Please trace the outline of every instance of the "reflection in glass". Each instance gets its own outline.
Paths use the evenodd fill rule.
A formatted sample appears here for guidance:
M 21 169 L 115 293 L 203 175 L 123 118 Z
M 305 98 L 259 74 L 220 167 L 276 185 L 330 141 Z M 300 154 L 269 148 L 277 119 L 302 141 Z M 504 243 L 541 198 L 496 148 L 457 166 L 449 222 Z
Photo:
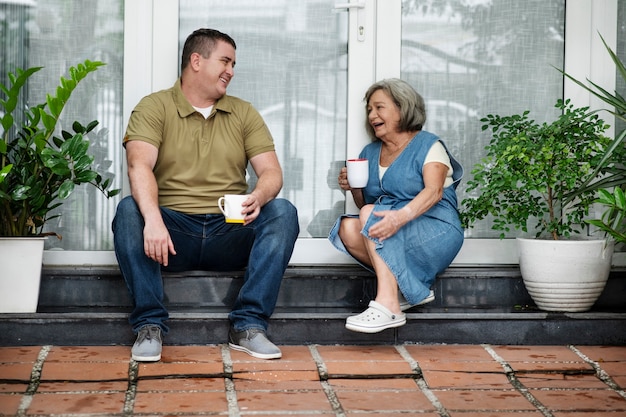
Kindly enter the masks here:
M 120 188 L 122 180 L 121 138 L 122 134 L 123 18 L 123 0 L 86 0 L 78 1 L 56 0 L 0 0 L 0 76 L 5 84 L 8 72 L 14 72 L 16 68 L 45 67 L 31 79 L 23 105 L 31 105 L 45 102 L 46 93 L 54 91 L 59 83 L 60 77 L 66 75 L 69 68 L 87 59 L 103 61 L 107 64 L 82 82 L 74 92 L 63 113 L 61 128 L 71 131 L 71 123 L 76 119 L 86 124 L 93 120 L 99 120 L 98 133 L 89 137 L 99 163 L 111 164 L 109 170 L 114 176 L 114 188 Z M 49 222 L 46 229 L 62 235 L 63 240 L 48 238 L 46 249 L 85 250 L 113 250 L 110 226 L 118 198 L 106 199 L 95 189 L 88 187 L 80 187 L 51 215 L 60 214 L 58 218 Z
M 465 179 L 458 188 L 459 200 L 466 197 L 464 182 L 471 176 L 470 171 L 483 155 L 483 149 L 491 138 L 482 132 L 480 119 L 489 113 L 510 114 L 531 110 L 531 116 L 539 121 L 559 115 L 553 105 L 562 95 L 562 76 L 554 67 L 563 68 L 564 56 L 564 0 L 517 1 L 513 0 L 403 0 L 401 77 L 412 84 L 426 99 L 428 119 L 425 128 L 441 137 L 460 160 L 466 171 Z M 490 227 L 489 221 L 485 220 L 466 233 L 468 237 L 485 238 L 499 236 Z
M 300 221 L 301 237 L 326 237 L 334 221 L 344 209 L 345 196 L 336 185 L 338 170 L 345 160 L 346 144 L 347 44 L 347 13 L 333 13 L 334 0 L 305 1 L 277 0 L 240 0 L 234 8 L 231 0 L 180 0 L 180 49 L 189 33 L 200 27 L 210 27 L 232 35 L 237 44 L 237 66 L 228 93 L 251 102 L 262 114 L 274 137 L 278 156 L 284 170 L 284 185 L 281 195 L 296 204 Z

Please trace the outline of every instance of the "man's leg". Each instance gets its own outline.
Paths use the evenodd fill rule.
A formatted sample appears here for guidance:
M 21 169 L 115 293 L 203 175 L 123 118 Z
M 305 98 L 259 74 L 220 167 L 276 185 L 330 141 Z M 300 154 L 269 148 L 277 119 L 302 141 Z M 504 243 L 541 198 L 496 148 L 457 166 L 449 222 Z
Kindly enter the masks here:
M 115 252 L 119 266 L 134 304 L 132 312 L 129 317 L 129 321 L 135 334 L 141 328 L 147 325 L 157 325 L 165 334 L 169 330 L 164 323 L 168 318 L 168 313 L 163 303 L 164 296 L 160 265 L 145 255 L 143 238 L 144 220 L 133 198 L 125 197 L 118 205 L 116 215 L 113 221 L 114 242 Z
M 280 351 L 264 336 L 268 326 L 268 321 L 274 310 L 283 275 L 291 257 L 299 229 L 296 208 L 286 199 L 275 199 L 263 207 L 259 216 L 253 223 L 245 227 L 252 227 L 254 231 L 254 240 L 244 278 L 244 282 L 229 317 L 231 322 L 230 347 L 247 352 L 253 356 L 270 359 L 281 357 Z
M 166 334 L 169 328 L 164 323 L 168 318 L 168 313 L 163 303 L 164 296 L 160 265 L 145 255 L 143 238 L 144 220 L 133 198 L 128 196 L 119 203 L 113 225 L 115 251 L 119 266 L 133 301 L 133 310 L 128 318 L 137 339 L 132 349 L 132 358 L 139 361 L 160 361 L 162 344 L 161 333 Z

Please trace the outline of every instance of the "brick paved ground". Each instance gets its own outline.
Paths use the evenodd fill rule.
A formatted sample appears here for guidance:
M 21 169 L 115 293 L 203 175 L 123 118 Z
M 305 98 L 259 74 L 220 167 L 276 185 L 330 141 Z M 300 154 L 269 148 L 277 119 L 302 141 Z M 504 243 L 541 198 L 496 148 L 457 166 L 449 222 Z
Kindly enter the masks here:
M 626 347 L 578 346 L 415 345 L 392 346 L 282 346 L 283 359 L 273 361 L 258 360 L 222 345 L 198 346 L 165 346 L 160 363 L 139 363 L 129 360 L 129 346 L 68 347 L 56 346 L 0 347 L 0 416 L 211 416 L 335 416 L 358 417 L 376 416 L 429 417 L 441 416 L 482 417 L 611 417 L 626 416 Z

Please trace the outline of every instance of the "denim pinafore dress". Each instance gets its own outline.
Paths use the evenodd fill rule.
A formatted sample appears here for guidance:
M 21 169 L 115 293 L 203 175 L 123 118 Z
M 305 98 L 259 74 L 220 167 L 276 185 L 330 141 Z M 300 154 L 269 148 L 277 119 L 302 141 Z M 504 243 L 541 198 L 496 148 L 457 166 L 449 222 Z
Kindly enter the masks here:
M 442 143 L 450 159 L 453 170 L 453 183 L 444 189 L 443 198 L 425 213 L 403 226 L 396 234 L 382 242 L 368 235 L 369 228 L 382 219 L 371 214 L 361 233 L 376 243 L 376 250 L 395 276 L 400 290 L 409 303 L 416 304 L 426 298 L 437 275 L 447 268 L 458 253 L 463 243 L 463 229 L 458 215 L 456 189 L 463 175 L 463 169 L 459 162 L 452 156 L 443 142 L 435 135 L 425 131 L 420 131 L 388 168 L 381 180 L 379 180 L 379 164 L 382 142 L 378 140 L 366 146 L 358 156 L 369 160 L 369 181 L 363 192 L 366 204 L 375 204 L 374 212 L 388 210 L 400 209 L 410 202 L 424 187 L 422 171 L 425 159 L 432 145 L 438 140 Z M 358 217 L 358 215 L 343 215 L 335 223 L 329 234 L 329 240 L 340 251 L 350 255 L 338 235 L 340 221 L 346 217 Z M 373 269 L 362 264 L 366 269 Z

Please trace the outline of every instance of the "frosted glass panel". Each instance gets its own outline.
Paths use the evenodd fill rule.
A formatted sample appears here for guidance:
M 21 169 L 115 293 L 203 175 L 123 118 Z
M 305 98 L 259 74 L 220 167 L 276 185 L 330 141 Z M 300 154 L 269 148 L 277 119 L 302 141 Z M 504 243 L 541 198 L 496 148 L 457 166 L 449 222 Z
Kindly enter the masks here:
M 428 120 L 424 128 L 440 136 L 459 158 L 467 172 L 459 188 L 459 200 L 465 198 L 466 181 L 471 177 L 470 171 L 483 155 L 490 137 L 482 131 L 479 119 L 490 113 L 511 114 L 531 110 L 531 116 L 540 122 L 559 114 L 553 106 L 558 98 L 562 97 L 562 76 L 553 66 L 563 69 L 564 55 L 564 0 L 537 0 L 529 1 L 507 0 L 479 1 L 453 0 L 444 1 L 426 0 L 403 0 L 401 76 L 418 90 L 426 99 Z M 499 237 L 499 232 L 491 231 L 489 221 L 485 219 L 468 232 L 466 237 L 487 238 Z
M 337 167 L 345 161 L 346 143 L 347 48 L 347 13 L 333 12 L 334 0 L 312 1 L 272 0 L 239 0 L 235 8 L 232 1 L 216 0 L 180 0 L 180 50 L 186 38 L 193 30 L 205 26 L 230 34 L 237 43 L 237 62 L 234 78 L 227 93 L 251 102 L 262 114 L 274 137 L 278 156 L 284 170 L 285 183 L 281 195 L 295 204 L 298 210 L 302 237 L 326 237 L 334 220 L 343 212 L 345 196 L 336 185 Z
M 122 155 L 121 146 L 122 128 L 123 24 L 123 0 L 13 0 L 8 2 L 0 1 L 0 76 L 6 84 L 8 72 L 14 72 L 16 67 L 23 69 L 36 66 L 46 67 L 31 78 L 24 100 L 25 106 L 45 102 L 46 93 L 54 93 L 61 76 L 66 76 L 69 68 L 87 59 L 103 61 L 107 64 L 81 82 L 74 92 L 63 113 L 60 124 L 63 129 L 71 130 L 72 121 L 77 120 L 86 125 L 93 120 L 99 120 L 98 134 L 90 134 L 96 161 L 109 167 L 110 175 L 114 177 L 114 188 L 120 188 L 122 181 Z M 82 186 L 77 188 L 69 199 L 53 213 L 61 216 L 49 222 L 46 231 L 53 231 L 63 236 L 62 241 L 52 237 L 47 240 L 46 249 L 84 250 L 113 250 L 112 235 L 110 226 L 118 198 L 106 199 L 93 187 Z

